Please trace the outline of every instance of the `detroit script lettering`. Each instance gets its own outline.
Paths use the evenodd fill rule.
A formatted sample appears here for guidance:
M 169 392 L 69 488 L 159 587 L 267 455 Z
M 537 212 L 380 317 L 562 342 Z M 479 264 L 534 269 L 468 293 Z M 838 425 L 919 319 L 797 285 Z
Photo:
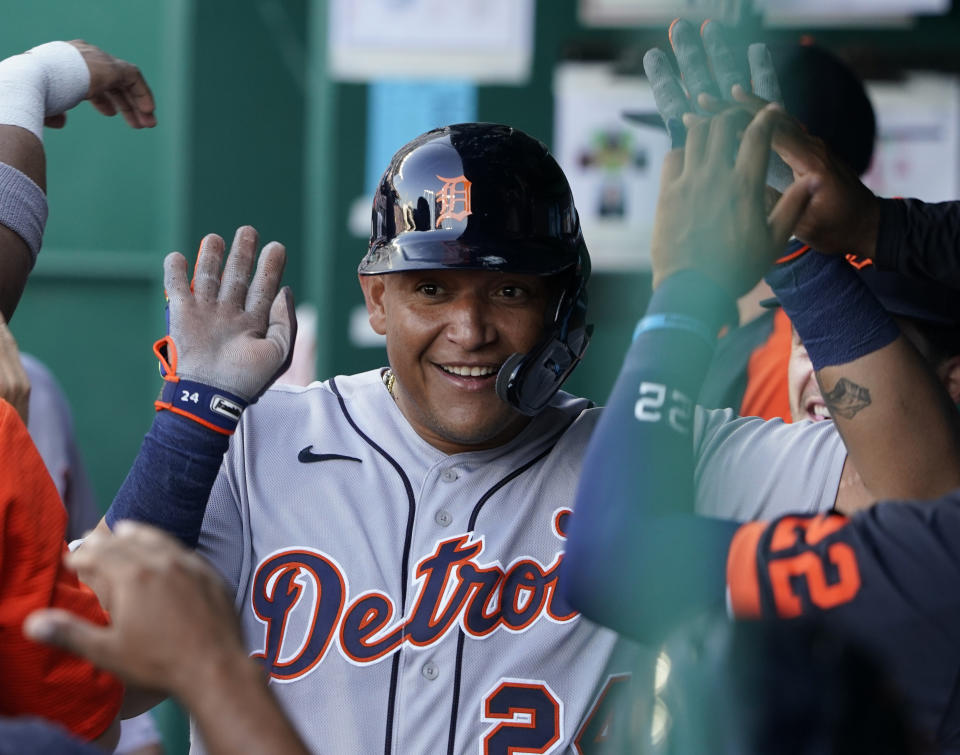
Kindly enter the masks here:
M 270 675 L 277 681 L 292 681 L 304 676 L 321 663 L 333 643 L 345 658 L 355 664 L 371 664 L 391 655 L 405 644 L 423 648 L 437 642 L 459 625 L 468 636 L 480 639 L 496 631 L 523 632 L 541 619 L 559 623 L 570 622 L 580 616 L 559 597 L 556 588 L 562 552 L 545 565 L 533 558 L 522 558 L 503 568 L 495 563 L 483 564 L 484 538 L 466 534 L 439 541 L 432 553 L 418 561 L 414 570 L 416 588 L 408 617 L 395 620 L 396 606 L 390 596 L 378 591 L 367 591 L 351 598 L 343 568 L 330 556 L 312 548 L 287 549 L 262 560 L 255 573 L 252 600 L 253 611 L 265 626 L 263 646 L 254 656 L 263 659 Z M 287 623 L 296 607 L 312 611 L 308 631 L 292 637 Z M 563 509 L 554 519 L 555 534 L 563 538 L 560 524 L 570 512 Z M 290 658 L 290 648 L 298 649 Z

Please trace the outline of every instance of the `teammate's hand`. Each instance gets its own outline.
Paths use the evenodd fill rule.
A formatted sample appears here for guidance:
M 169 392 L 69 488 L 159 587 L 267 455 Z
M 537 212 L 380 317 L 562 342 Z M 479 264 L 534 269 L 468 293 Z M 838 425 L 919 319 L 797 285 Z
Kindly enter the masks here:
M 27 375 L 22 365 L 18 348 L 15 339 L 0 314 L 0 397 L 12 405 L 26 425 L 28 421 L 28 409 L 31 386 Z
M 116 674 L 129 683 L 181 695 L 187 686 L 198 683 L 204 672 L 246 661 L 246 653 L 232 603 L 221 580 L 201 558 L 190 552 L 160 530 L 131 522 L 118 522 L 113 537 L 94 532 L 79 549 L 65 556 L 66 566 L 83 572 L 84 577 L 109 609 L 111 625 L 97 626 L 63 609 L 43 609 L 28 615 L 22 630 L 31 639 L 56 646 L 85 657 L 99 667 Z
M 815 178 L 820 187 L 798 222 L 793 234 L 819 252 L 830 254 L 843 254 L 852 253 L 865 258 L 874 257 L 880 214 L 880 200 L 861 181 L 851 168 L 833 155 L 822 140 L 809 134 L 797 120 L 782 110 L 775 114 L 776 127 L 773 139 L 773 148 L 791 169 L 796 179 Z M 751 112 L 757 113 L 769 103 L 738 86 L 734 90 L 735 99 Z
M 711 277 L 735 298 L 747 292 L 760 278 L 781 251 L 817 186 L 814 178 L 799 179 L 783 194 L 768 217 L 765 211 L 765 180 L 774 128 L 782 111 L 778 106 L 768 106 L 752 119 L 747 111 L 737 108 L 696 124 L 690 130 L 684 150 L 671 150 L 664 162 L 652 241 L 653 280 L 655 288 L 666 276 L 685 269 L 696 269 Z M 738 132 L 745 127 L 743 137 L 737 150 Z
M 237 231 L 221 276 L 221 262 L 225 244 L 222 238 L 214 234 L 205 237 L 200 246 L 192 283 L 188 284 L 185 257 L 173 252 L 164 260 L 164 282 L 169 302 L 169 334 L 177 348 L 178 376 L 231 392 L 252 402 L 289 366 L 296 332 L 296 320 L 290 287 L 279 288 L 286 257 L 284 245 L 272 241 L 262 249 L 252 282 L 250 278 L 256 257 L 258 236 L 254 227 L 242 226 Z
M 733 87 L 751 90 L 768 101 L 783 104 L 779 83 L 768 49 L 764 44 L 756 43 L 749 46 L 746 63 L 728 44 L 722 25 L 708 20 L 699 31 L 685 19 L 676 19 L 670 26 L 668 35 L 682 79 L 678 77 L 668 55 L 656 47 L 648 50 L 643 59 L 644 68 L 651 85 L 657 107 L 668 128 L 675 148 L 683 145 L 685 127 L 689 128 L 702 117 L 724 110 L 734 101 Z M 793 180 L 792 171 L 775 155 L 769 165 L 767 181 L 773 187 L 782 192 Z
M 120 112 L 132 128 L 154 127 L 157 122 L 153 95 L 138 67 L 121 59 L 116 58 L 97 47 L 80 40 L 73 40 L 69 43 L 80 52 L 86 63 L 90 74 L 90 84 L 86 97 L 97 110 L 108 117 Z M 47 117 L 44 122 L 47 127 L 60 128 L 66 124 L 66 113 Z

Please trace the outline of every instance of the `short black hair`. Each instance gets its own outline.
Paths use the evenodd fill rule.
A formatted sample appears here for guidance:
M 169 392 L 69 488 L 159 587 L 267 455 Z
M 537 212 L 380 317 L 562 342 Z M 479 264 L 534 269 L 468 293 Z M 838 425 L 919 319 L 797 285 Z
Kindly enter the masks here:
M 780 83 L 786 110 L 803 123 L 810 133 L 824 140 L 830 149 L 860 175 L 868 170 L 872 158 L 876 136 L 876 120 L 874 110 L 862 81 L 848 65 L 832 52 L 816 44 L 774 44 L 769 47 Z

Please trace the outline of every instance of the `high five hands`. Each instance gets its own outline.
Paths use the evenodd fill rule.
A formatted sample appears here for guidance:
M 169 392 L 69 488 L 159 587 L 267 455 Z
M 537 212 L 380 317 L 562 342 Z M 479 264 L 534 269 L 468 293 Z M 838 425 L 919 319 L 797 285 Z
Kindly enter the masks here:
M 669 37 L 678 64 L 675 69 L 666 53 L 654 47 L 645 54 L 644 64 L 660 112 L 677 147 L 682 145 L 684 133 L 699 121 L 734 107 L 756 114 L 770 103 L 781 101 L 780 85 L 768 51 L 764 44 L 752 44 L 748 50 L 748 66 L 730 47 L 719 24 L 708 20 L 699 32 L 688 22 L 678 19 L 670 26 Z M 771 113 L 774 129 L 771 142 L 774 152 L 767 178 L 769 186 L 782 191 L 794 180 L 810 180 L 818 187 L 816 193 L 790 232 L 821 253 L 838 254 L 852 253 L 871 258 L 875 249 L 881 202 L 841 160 L 837 159 L 820 139 L 810 135 L 798 121 L 781 109 Z
M 169 303 L 169 335 L 175 345 L 177 363 L 176 372 L 180 377 L 229 391 L 248 402 L 254 401 L 289 365 L 296 333 L 296 321 L 291 289 L 279 287 L 286 258 L 285 246 L 275 241 L 265 245 L 257 261 L 258 234 L 251 226 L 243 226 L 237 230 L 226 262 L 221 273 L 221 263 L 225 247 L 223 239 L 213 233 L 205 237 L 200 246 L 192 281 L 188 282 L 186 258 L 175 251 L 164 260 L 164 281 Z
M 683 150 L 672 150 L 664 160 L 652 242 L 653 283 L 655 287 L 672 273 L 687 269 L 698 270 L 711 278 L 735 298 L 747 292 L 775 260 L 819 186 L 816 176 L 806 176 L 797 180 L 784 192 L 768 216 L 765 206 L 766 177 L 773 134 L 783 112 L 778 105 L 767 105 L 755 117 L 742 108 L 731 108 L 716 116 L 692 124 Z

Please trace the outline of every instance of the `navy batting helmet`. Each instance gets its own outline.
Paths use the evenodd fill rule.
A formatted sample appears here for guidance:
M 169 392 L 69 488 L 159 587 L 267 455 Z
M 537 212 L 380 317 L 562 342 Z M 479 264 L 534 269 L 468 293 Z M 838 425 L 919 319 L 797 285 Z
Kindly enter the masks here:
M 357 271 L 362 275 L 433 269 L 486 270 L 563 277 L 562 292 L 555 308 L 551 308 L 542 341 L 528 354 L 513 354 L 500 369 L 496 386 L 499 396 L 524 414 L 534 415 L 547 404 L 585 352 L 593 328 L 585 323 L 590 262 L 570 188 L 564 174 L 544 144 L 509 126 L 470 122 L 435 129 L 411 141 L 397 152 L 381 179 L 374 198 L 370 246 Z

